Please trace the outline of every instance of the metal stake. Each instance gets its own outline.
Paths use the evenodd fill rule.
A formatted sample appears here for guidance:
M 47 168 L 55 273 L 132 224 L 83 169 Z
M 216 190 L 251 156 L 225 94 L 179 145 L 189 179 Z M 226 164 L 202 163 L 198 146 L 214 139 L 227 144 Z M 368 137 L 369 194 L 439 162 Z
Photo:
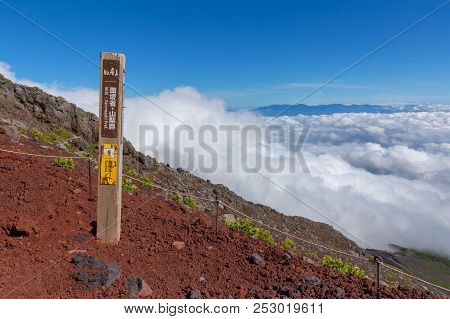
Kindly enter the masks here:
M 383 262 L 383 260 L 381 256 L 376 256 L 375 255 L 374 260 L 376 264 L 376 268 L 377 279 L 376 283 L 377 291 L 377 299 L 379 299 L 381 298 L 380 285 L 380 266 Z
M 217 195 L 216 197 L 216 209 L 215 222 L 215 226 L 216 238 L 218 238 L 218 222 L 220 201 L 219 200 Z

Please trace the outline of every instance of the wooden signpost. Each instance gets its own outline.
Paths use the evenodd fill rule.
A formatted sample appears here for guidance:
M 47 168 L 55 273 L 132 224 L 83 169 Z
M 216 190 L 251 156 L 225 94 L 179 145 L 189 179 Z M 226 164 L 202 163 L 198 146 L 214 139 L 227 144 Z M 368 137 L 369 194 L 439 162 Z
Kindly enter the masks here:
M 97 215 L 97 237 L 103 243 L 116 243 L 120 240 L 121 226 L 122 176 L 122 160 L 123 142 L 122 138 L 123 108 L 123 90 L 125 67 L 125 55 L 117 53 L 102 52 L 100 59 L 100 90 L 99 113 L 99 163 Z

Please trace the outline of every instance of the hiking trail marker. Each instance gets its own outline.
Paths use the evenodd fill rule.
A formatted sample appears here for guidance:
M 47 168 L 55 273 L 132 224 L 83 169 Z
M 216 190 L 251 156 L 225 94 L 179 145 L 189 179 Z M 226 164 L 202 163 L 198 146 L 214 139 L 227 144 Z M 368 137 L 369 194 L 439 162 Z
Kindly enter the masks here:
M 123 90 L 125 67 L 125 55 L 117 53 L 102 52 L 100 58 L 100 78 L 99 111 L 99 153 L 97 219 L 97 237 L 103 243 L 118 243 L 120 239 L 121 227 L 122 183 L 122 173 L 123 141 L 122 137 L 123 111 Z

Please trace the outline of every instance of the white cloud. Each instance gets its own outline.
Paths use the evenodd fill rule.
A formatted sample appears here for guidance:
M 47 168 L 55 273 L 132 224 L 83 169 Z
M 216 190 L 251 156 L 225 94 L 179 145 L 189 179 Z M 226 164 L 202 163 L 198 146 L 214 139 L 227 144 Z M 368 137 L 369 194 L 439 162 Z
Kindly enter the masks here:
M 336 114 L 324 116 L 304 116 L 279 118 L 273 122 L 282 126 L 293 125 L 311 128 L 303 153 L 311 174 L 292 174 L 285 171 L 275 174 L 265 173 L 276 183 L 312 205 L 364 241 L 378 248 L 384 248 L 389 242 L 409 247 L 434 250 L 450 255 L 450 141 L 450 112 L 419 112 L 413 113 L 379 114 Z M 180 87 L 173 90 L 166 90 L 154 96 L 126 98 L 125 123 L 125 135 L 138 147 L 139 125 L 153 124 L 157 127 L 161 142 L 153 148 L 153 153 L 158 152 L 159 159 L 174 164 L 174 131 L 179 122 L 150 103 L 149 99 L 191 126 L 196 134 L 202 125 L 263 123 L 262 119 L 247 113 L 226 113 L 223 100 L 207 98 L 192 87 Z M 272 142 L 269 154 L 265 147 L 258 149 L 252 144 L 242 153 L 241 142 L 235 132 L 231 151 L 223 131 L 211 146 L 218 152 L 219 169 L 213 174 L 197 171 L 198 175 L 226 185 L 247 199 L 266 204 L 286 213 L 305 216 L 320 221 L 326 220 L 260 175 L 247 173 L 235 169 L 231 175 L 226 172 L 227 164 L 239 165 L 244 153 L 272 160 L 279 154 L 287 154 L 288 145 Z M 0 63 L 0 72 L 15 81 L 29 85 L 36 85 L 52 94 L 60 95 L 97 114 L 98 95 L 96 90 L 86 88 L 62 89 L 55 85 L 40 84 L 17 78 L 6 63 Z M 180 142 L 183 149 L 191 147 L 194 152 L 206 154 L 197 141 L 184 137 Z M 161 141 L 165 125 L 168 125 L 170 134 L 165 141 Z M 180 165 L 185 166 L 189 161 L 189 155 L 183 154 Z M 445 110 L 448 106 L 426 106 L 431 110 Z

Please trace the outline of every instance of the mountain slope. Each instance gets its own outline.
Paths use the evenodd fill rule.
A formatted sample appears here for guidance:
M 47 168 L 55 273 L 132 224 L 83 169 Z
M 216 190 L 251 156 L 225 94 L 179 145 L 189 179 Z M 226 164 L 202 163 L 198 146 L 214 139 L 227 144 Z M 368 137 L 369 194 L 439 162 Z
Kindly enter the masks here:
M 149 288 L 144 296 L 154 298 L 182 298 L 193 295 L 205 298 L 273 298 L 374 298 L 376 294 L 375 282 L 353 276 L 346 276 L 324 267 L 315 265 L 261 240 L 249 237 L 237 231 L 231 232 L 221 227 L 218 238 L 216 238 L 212 220 L 206 215 L 177 203 L 151 190 L 140 190 L 131 196 L 125 192 L 123 202 L 123 225 L 122 238 L 118 245 L 103 245 L 95 240 L 95 201 L 88 201 L 88 183 L 86 161 L 81 158 L 74 170 L 54 166 L 50 158 L 32 157 L 0 152 L 0 256 L 0 297 L 5 298 L 109 298 L 136 297 L 134 283 L 137 278 L 145 282 Z M 0 135 L 0 148 L 21 152 L 65 155 L 63 151 L 55 149 L 49 151 L 48 144 L 25 139 L 18 143 Z M 430 293 L 404 287 L 395 290 L 383 285 L 382 298 L 431 297 Z M 254 254 L 263 259 L 263 264 L 254 261 Z

